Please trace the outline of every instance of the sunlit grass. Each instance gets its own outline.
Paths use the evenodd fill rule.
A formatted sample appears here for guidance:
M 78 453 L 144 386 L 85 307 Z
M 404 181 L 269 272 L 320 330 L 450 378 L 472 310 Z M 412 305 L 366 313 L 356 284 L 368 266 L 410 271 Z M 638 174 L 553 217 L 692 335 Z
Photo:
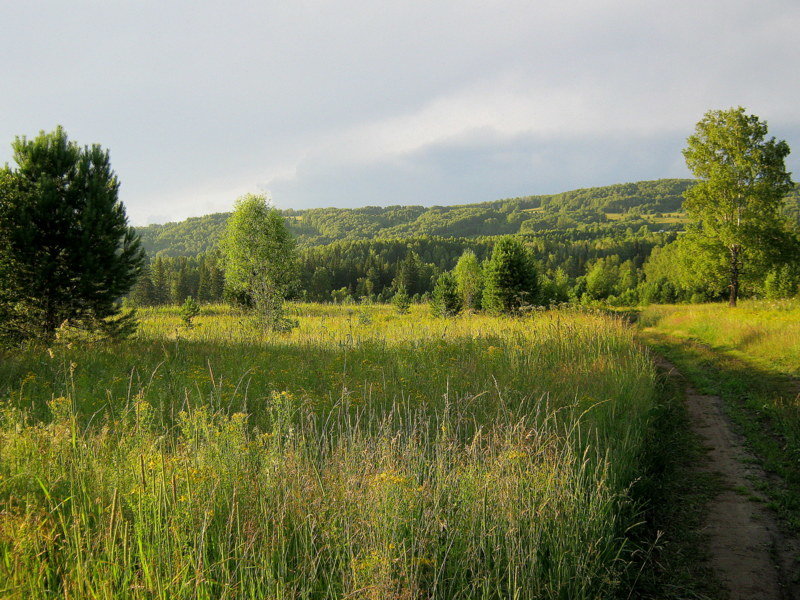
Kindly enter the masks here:
M 707 304 L 652 306 L 644 309 L 641 315 L 641 324 L 646 327 L 653 327 L 672 335 L 696 339 L 717 348 L 738 352 L 764 366 L 779 370 L 793 376 L 800 376 L 800 301 L 794 300 L 767 301 L 762 300 L 741 301 L 735 309 L 728 308 L 727 304 Z
M 59 344 L 5 355 L 0 371 L 3 398 L 0 420 L 0 593 L 7 597 L 36 598 L 601 598 L 621 592 L 631 551 L 625 533 L 637 517 L 627 492 L 637 475 L 654 394 L 654 368 L 622 321 L 606 316 L 568 311 L 539 313 L 521 320 L 470 315 L 451 320 L 431 318 L 428 307 L 415 306 L 403 317 L 387 306 L 294 305 L 289 310 L 300 325 L 288 333 L 264 333 L 225 307 L 205 307 L 194 328 L 183 327 L 177 309 L 147 310 L 137 338 L 118 345 Z
M 648 307 L 642 311 L 640 320 L 644 337 L 660 351 L 668 355 L 697 388 L 706 393 L 718 395 L 723 398 L 727 411 L 767 471 L 780 477 L 780 485 L 773 481 L 761 485 L 786 522 L 800 530 L 800 389 L 797 378 L 800 374 L 800 303 L 796 300 L 778 301 L 745 301 L 734 309 L 722 304 L 664 306 Z

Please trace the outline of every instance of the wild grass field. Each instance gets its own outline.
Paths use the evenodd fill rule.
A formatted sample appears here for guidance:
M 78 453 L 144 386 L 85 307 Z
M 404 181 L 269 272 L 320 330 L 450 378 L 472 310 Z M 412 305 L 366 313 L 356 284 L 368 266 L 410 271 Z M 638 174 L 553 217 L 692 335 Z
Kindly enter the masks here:
M 404 316 L 387 306 L 294 305 L 291 309 L 300 326 L 287 333 L 263 335 L 224 307 L 206 307 L 192 330 L 182 326 L 177 309 L 143 311 L 138 337 L 115 345 L 62 338 L 57 343 L 4 353 L 0 366 L 0 592 L 2 598 L 396 598 L 602 598 L 627 595 L 638 568 L 629 534 L 641 517 L 630 488 L 640 474 L 656 393 L 656 375 L 651 361 L 624 322 L 611 316 L 566 310 L 515 318 L 472 315 L 436 320 L 420 305 Z

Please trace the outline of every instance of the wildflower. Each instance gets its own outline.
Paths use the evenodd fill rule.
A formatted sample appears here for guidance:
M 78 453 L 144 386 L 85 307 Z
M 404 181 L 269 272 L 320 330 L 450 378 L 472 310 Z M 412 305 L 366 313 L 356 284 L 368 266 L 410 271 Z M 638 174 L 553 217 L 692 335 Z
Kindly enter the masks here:
M 385 471 L 378 474 L 373 477 L 373 483 L 376 485 L 397 485 L 406 486 L 409 482 L 407 478 L 400 475 L 393 471 Z
M 522 459 L 526 457 L 526 453 L 518 450 L 511 450 L 505 454 L 505 459 L 509 461 L 514 461 Z

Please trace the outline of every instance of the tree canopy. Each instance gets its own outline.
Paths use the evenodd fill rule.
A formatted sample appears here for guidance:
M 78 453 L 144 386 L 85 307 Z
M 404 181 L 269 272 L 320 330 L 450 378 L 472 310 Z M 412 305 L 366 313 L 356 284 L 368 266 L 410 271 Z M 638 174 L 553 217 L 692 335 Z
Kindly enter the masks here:
M 297 279 L 296 248 L 294 240 L 288 231 L 280 213 L 268 204 L 265 196 L 249 194 L 238 199 L 233 213 L 228 222 L 226 232 L 221 244 L 225 268 L 225 282 L 229 295 L 242 305 L 252 308 L 273 327 L 280 324 L 282 317 L 281 307 L 284 299 L 290 292 Z
M 513 312 L 525 305 L 529 305 L 537 300 L 538 284 L 536 269 L 533 258 L 520 240 L 514 237 L 508 236 L 500 239 L 494 246 L 491 257 L 487 263 L 484 272 L 485 285 L 483 297 L 483 307 L 488 311 L 494 313 L 504 313 Z

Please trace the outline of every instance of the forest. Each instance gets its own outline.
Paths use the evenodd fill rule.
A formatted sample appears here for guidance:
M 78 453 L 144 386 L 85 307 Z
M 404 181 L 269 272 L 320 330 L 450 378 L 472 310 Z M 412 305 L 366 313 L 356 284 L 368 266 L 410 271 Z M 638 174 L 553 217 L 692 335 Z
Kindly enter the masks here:
M 498 236 L 516 234 L 534 254 L 540 280 L 538 304 L 602 301 L 622 306 L 644 302 L 704 301 L 718 299 L 724 293 L 689 279 L 672 257 L 652 252 L 676 240 L 687 224 L 682 208 L 683 193 L 693 185 L 691 180 L 664 179 L 571 191 L 547 196 L 530 196 L 468 205 L 427 207 L 417 206 L 368 207 L 352 209 L 281 210 L 288 229 L 298 243 L 300 269 L 293 297 L 309 301 L 389 301 L 402 285 L 414 300 L 428 299 L 440 274 L 453 268 L 464 251 L 472 251 L 480 261 L 487 259 Z M 183 303 L 189 296 L 201 302 L 218 302 L 225 299 L 224 271 L 218 247 L 230 213 L 218 213 L 179 222 L 136 228 L 149 258 L 148 268 L 128 297 L 130 304 L 145 306 Z M 746 282 L 745 296 L 778 297 L 796 289 L 800 274 L 784 269 L 780 272 L 769 272 Z M 784 215 L 796 230 L 800 225 L 800 194 L 797 188 L 785 200 Z

